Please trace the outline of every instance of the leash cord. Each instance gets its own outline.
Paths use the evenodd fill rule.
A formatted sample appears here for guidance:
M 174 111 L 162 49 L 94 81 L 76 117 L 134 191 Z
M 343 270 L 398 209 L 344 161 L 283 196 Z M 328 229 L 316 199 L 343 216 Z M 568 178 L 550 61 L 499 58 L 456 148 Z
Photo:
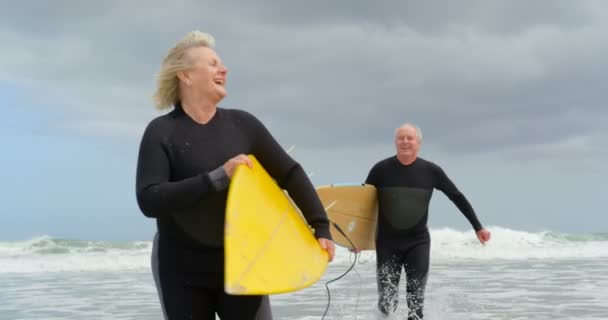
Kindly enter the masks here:
M 321 319 L 324 320 L 326 316 L 330 306 L 331 302 L 331 296 L 329 288 L 329 284 L 338 280 L 339 280 L 345 276 L 355 267 L 357 260 L 358 254 L 357 249 L 353 243 L 338 225 L 334 221 L 330 220 L 330 222 L 346 239 L 350 244 L 353 252 L 355 252 L 355 257 L 352 263 L 348 269 L 341 275 L 336 278 L 326 282 L 325 285 L 327 291 L 328 299 L 326 308 L 324 313 Z

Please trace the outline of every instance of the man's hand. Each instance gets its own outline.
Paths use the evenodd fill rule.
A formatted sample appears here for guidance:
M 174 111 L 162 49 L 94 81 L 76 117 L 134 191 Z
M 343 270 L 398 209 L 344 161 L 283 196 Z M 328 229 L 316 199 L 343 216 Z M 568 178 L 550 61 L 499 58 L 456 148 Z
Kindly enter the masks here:
M 486 242 L 490 240 L 491 236 L 491 234 L 488 230 L 484 229 L 482 229 L 476 232 L 477 237 L 481 244 L 485 245 Z

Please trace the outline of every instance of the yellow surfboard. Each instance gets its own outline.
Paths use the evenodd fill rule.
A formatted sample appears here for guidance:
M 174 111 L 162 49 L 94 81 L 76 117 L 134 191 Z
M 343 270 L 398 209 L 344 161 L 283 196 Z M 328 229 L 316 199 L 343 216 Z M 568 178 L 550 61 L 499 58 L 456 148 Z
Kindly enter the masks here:
M 327 212 L 329 218 L 340 227 L 354 244 L 357 249 L 366 250 L 374 250 L 377 221 L 377 209 L 378 211 L 376 188 L 371 185 L 351 184 L 353 185 L 332 185 L 320 186 L 316 188 L 317 193 Z M 351 243 L 332 225 L 330 230 L 333 239 L 335 243 L 348 248 L 352 247 Z
M 301 217 L 298 209 L 287 195 L 269 175 L 255 157 L 250 155 L 253 164 L 252 168 L 242 165 L 236 168 L 229 187 L 225 223 L 225 292 L 235 295 L 261 295 L 291 292 L 310 286 L 319 280 L 326 270 L 328 263 L 328 255 L 320 246 L 311 229 Z

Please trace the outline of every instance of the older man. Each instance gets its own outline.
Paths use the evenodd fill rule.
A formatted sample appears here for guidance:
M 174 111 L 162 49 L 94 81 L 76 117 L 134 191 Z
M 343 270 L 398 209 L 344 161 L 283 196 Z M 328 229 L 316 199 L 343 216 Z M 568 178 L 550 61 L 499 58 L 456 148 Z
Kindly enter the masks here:
M 407 319 L 423 319 L 423 310 L 424 292 L 429 269 L 430 237 L 427 225 L 429 205 L 434 188 L 442 191 L 459 209 L 473 227 L 479 240 L 483 244 L 490 239 L 490 232 L 483 228 L 469 202 L 439 166 L 417 156 L 423 138 L 420 130 L 416 125 L 406 123 L 395 130 L 395 140 L 396 155 L 382 160 L 373 166 L 365 182 L 375 186 L 378 191 L 379 211 L 376 243 L 378 291 L 379 295 L 378 308 L 385 316 L 397 309 L 397 293 L 402 269 L 405 270 L 407 285 L 407 301 L 410 312 Z

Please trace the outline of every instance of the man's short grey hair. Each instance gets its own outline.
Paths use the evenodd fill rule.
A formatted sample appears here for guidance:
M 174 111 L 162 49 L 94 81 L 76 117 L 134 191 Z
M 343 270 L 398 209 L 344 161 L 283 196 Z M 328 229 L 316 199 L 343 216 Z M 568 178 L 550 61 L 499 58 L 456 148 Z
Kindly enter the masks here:
M 410 127 L 415 129 L 417 139 L 420 144 L 422 141 L 422 132 L 419 126 L 416 125 L 412 123 L 404 123 L 395 129 L 394 134 L 394 136 L 396 136 L 399 129 L 406 127 Z

